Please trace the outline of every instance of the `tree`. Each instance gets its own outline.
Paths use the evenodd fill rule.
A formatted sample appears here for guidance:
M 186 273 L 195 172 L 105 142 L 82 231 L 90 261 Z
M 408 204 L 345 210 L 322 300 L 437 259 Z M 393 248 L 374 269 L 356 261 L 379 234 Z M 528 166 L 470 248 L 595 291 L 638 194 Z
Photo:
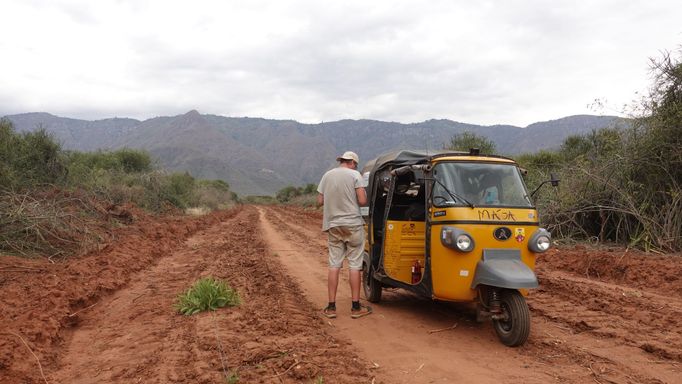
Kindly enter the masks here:
M 478 148 L 482 154 L 494 154 L 496 150 L 495 143 L 484 136 L 475 134 L 475 133 L 469 131 L 465 131 L 452 136 L 449 143 L 444 146 L 444 149 L 468 152 L 471 148 Z
M 646 249 L 656 249 L 673 251 L 682 249 L 682 63 L 682 61 L 672 58 L 669 53 L 664 53 L 662 59 L 652 59 L 652 85 L 649 93 L 636 108 L 641 114 L 630 121 L 626 129 L 603 129 L 586 135 L 569 137 L 565 140 L 558 153 L 562 164 L 558 172 L 564 186 L 555 201 L 535 200 L 540 205 L 544 205 L 543 218 L 553 232 L 570 236 L 579 235 L 604 241 L 626 242 L 630 245 Z

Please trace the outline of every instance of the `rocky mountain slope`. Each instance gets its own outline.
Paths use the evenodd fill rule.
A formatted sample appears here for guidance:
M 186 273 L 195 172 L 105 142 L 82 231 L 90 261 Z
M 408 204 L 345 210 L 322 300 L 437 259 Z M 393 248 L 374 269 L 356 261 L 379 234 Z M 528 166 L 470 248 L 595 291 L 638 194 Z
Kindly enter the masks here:
M 440 149 L 454 134 L 468 130 L 487 137 L 496 143 L 499 153 L 511 155 L 559 146 L 565 137 L 623 123 L 621 119 L 610 116 L 577 115 L 546 122 L 535 123 L 524 128 L 507 125 L 481 126 L 445 120 L 429 120 L 421 123 L 407 124 L 369 120 L 346 120 L 316 124 L 304 124 L 289 120 L 272 120 L 257 118 L 236 118 L 201 114 L 195 111 L 172 117 L 157 117 L 142 121 L 124 118 L 118 118 L 90 121 L 60 117 L 45 113 L 29 113 L 6 116 L 20 132 L 43 128 L 52 133 L 66 149 L 88 151 L 126 147 L 147 149 L 167 170 L 188 171 L 199 177 L 225 180 L 239 195 L 260 194 L 272 194 L 284 186 L 317 183 L 323 172 L 333 166 L 335 156 L 347 150 L 353 150 L 359 154 L 361 162 L 398 148 Z

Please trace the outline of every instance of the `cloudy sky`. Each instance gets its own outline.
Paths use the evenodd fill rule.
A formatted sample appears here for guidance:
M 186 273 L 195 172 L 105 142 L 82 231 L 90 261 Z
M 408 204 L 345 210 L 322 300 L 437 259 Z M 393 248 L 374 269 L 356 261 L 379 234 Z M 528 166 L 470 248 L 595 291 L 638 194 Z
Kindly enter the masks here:
M 682 6 L 678 1 L 577 0 L 533 1 L 430 1 L 217 0 L 171 1 L 165 0 L 0 0 L 0 115 L 40 111 L 73 118 L 98 119 L 117 116 L 144 119 L 161 115 L 178 115 L 193 109 L 210 114 L 288 119 L 312 123 L 348 118 L 408 122 L 440 118 L 485 125 L 510 124 L 520 126 L 575 114 L 617 114 L 650 85 L 649 58 L 660 57 L 662 51 L 678 51 L 682 42 Z M 606 107 L 595 110 L 589 106 L 598 98 Z

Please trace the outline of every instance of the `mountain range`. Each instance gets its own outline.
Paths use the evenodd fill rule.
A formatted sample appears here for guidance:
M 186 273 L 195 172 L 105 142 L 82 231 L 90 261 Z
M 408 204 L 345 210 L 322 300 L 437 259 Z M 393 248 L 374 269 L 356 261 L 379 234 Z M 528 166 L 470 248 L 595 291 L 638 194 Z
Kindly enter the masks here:
M 305 124 L 290 120 L 275 120 L 245 117 L 228 117 L 204 114 L 192 110 L 182 115 L 167 117 L 156 117 L 142 121 L 128 118 L 113 118 L 91 121 L 60 117 L 47 113 L 26 113 L 5 116 L 19 132 L 44 129 L 60 142 L 64 149 L 86 151 L 117 149 L 122 147 L 145 149 L 166 169 L 174 171 L 189 171 L 192 175 L 203 178 L 225 180 L 239 195 L 271 195 L 287 185 L 301 186 L 310 183 L 317 183 L 322 174 L 335 165 L 335 157 L 347 150 L 352 150 L 359 154 L 362 163 L 383 153 L 397 149 L 441 149 L 454 134 L 469 131 L 489 138 L 495 143 L 499 153 L 511 155 L 559 147 L 567 136 L 587 133 L 597 129 L 620 125 L 623 119 L 611 116 L 576 115 L 550 121 L 534 123 L 524 128 L 510 125 L 483 126 L 446 120 L 432 120 L 409 124 L 371 120 L 344 120 L 314 124 Z

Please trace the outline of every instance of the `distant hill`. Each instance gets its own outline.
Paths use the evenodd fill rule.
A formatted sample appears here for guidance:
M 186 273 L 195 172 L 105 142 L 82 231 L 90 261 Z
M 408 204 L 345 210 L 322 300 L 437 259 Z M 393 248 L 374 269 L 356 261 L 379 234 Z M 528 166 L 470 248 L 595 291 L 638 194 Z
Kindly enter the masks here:
M 471 131 L 489 138 L 496 143 L 499 153 L 511 155 L 558 147 L 567 136 L 624 123 L 622 119 L 610 116 L 577 115 L 550 121 L 532 124 L 525 128 L 508 125 L 482 126 L 444 120 L 430 120 L 419 123 L 407 124 L 369 120 L 346 120 L 316 124 L 304 124 L 289 120 L 272 120 L 257 118 L 236 118 L 201 114 L 194 110 L 185 114 L 171 117 L 158 117 L 142 121 L 124 118 L 118 118 L 90 121 L 59 117 L 46 113 L 30 113 L 5 116 L 12 121 L 18 131 L 30 131 L 43 128 L 52 133 L 65 149 L 88 151 L 126 147 L 147 149 L 167 170 L 188 171 L 199 177 L 225 180 L 239 195 L 258 194 L 271 194 L 288 185 L 301 185 L 318 182 L 323 172 L 335 165 L 335 156 L 349 149 L 357 152 L 363 162 L 388 151 L 400 148 L 427 149 L 439 149 L 456 133 Z

